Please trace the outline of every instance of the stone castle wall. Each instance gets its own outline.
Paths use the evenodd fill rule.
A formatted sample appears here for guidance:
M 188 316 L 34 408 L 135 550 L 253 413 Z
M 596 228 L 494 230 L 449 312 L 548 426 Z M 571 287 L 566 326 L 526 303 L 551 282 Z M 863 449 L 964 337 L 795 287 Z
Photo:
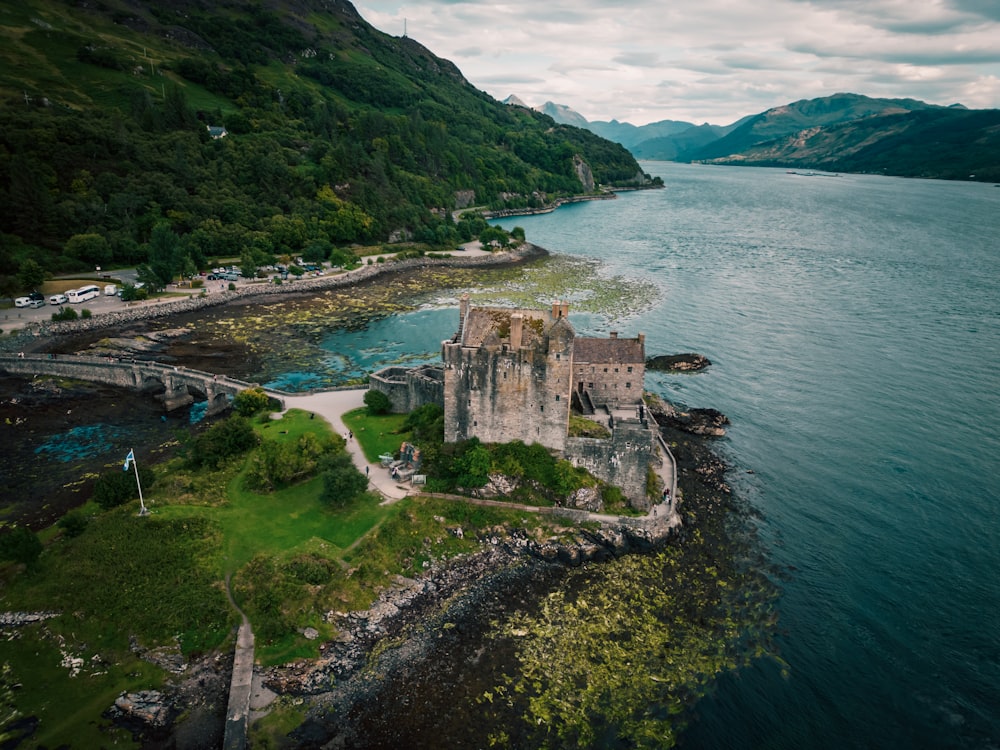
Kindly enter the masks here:
M 455 442 L 475 437 L 486 443 L 502 443 L 520 440 L 526 443 L 539 443 L 554 450 L 561 450 L 565 442 L 570 408 L 568 370 L 570 360 L 566 340 L 547 347 L 522 347 L 513 352 L 505 347 L 464 348 L 459 343 L 445 342 L 442 351 L 445 367 L 444 407 L 445 411 L 445 442 Z
M 573 437 L 567 438 L 563 456 L 576 466 L 585 468 L 596 477 L 620 488 L 634 509 L 645 511 L 652 506 L 646 490 L 648 468 L 657 460 L 655 447 L 656 433 L 638 420 L 617 420 L 610 439 L 600 439 Z
M 369 381 L 370 388 L 381 392 L 388 396 L 392 405 L 391 409 L 392 413 L 408 413 L 428 403 L 436 403 L 444 408 L 444 369 L 440 366 L 424 365 L 416 368 L 402 367 L 389 367 L 372 374 Z

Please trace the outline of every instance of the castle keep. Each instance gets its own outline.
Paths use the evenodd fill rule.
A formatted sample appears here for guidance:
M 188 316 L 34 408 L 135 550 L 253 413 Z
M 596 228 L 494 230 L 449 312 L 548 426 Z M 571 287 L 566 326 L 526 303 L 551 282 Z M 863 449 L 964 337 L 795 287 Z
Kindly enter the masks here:
M 475 437 L 486 444 L 516 441 L 540 444 L 620 488 L 637 509 L 649 508 L 646 492 L 647 467 L 656 459 L 656 424 L 651 424 L 642 402 L 645 365 L 644 335 L 621 339 L 615 332 L 606 338 L 578 337 L 568 318 L 569 304 L 555 301 L 549 310 L 472 307 L 466 294 L 460 301 L 457 333 L 442 343 L 442 367 L 387 368 L 371 376 L 371 387 L 387 393 L 395 411 L 406 412 L 432 401 L 444 406 L 445 442 L 455 442 Z M 608 439 L 569 437 L 571 408 L 605 425 L 612 435 Z

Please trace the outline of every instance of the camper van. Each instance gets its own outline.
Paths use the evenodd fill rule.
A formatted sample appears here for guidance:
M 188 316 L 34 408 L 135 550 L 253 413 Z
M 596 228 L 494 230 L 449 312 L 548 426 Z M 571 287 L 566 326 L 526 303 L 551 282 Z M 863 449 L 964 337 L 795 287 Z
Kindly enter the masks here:
M 109 284 L 104 286 L 104 296 L 115 296 L 118 292 L 117 286 L 113 284 Z
M 66 295 L 70 303 L 81 303 L 99 297 L 101 293 L 100 288 L 96 285 L 87 285 L 80 288 L 67 291 Z

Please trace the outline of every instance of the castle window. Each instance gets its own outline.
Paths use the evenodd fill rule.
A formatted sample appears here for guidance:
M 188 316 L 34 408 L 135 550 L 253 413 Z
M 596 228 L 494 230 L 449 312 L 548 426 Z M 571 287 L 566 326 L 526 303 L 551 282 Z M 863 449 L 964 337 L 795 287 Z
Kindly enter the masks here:
M 557 361 L 560 360 L 561 356 L 561 354 L 559 353 L 556 354 L 556 359 Z
M 555 399 L 557 402 L 560 401 L 560 394 L 556 394 L 555 397 Z
M 606 366 L 603 371 L 605 372 L 603 373 L 607 373 L 608 372 L 608 368 Z
M 541 405 L 540 407 L 540 411 L 543 412 L 544 412 L 544 405 Z
M 588 382 L 588 388 L 593 389 L 594 387 L 594 383 L 592 382 Z
M 631 366 L 627 367 L 627 373 L 631 373 L 633 372 L 633 368 Z
M 477 425 L 477 420 L 474 420 L 473 425 L 475 428 Z
M 627 389 L 631 388 L 631 384 L 630 382 L 626 382 L 626 387 Z

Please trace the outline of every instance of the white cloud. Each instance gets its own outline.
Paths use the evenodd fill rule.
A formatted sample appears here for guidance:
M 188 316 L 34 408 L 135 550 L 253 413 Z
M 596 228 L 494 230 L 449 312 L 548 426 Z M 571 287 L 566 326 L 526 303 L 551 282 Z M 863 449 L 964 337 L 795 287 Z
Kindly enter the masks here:
M 959 101 L 971 107 L 1000 107 L 1000 3 L 991 0 L 808 0 L 679 0 L 668 3 L 641 0 L 553 0 L 544 4 L 522 0 L 486 3 L 469 0 L 430 0 L 412 5 L 400 0 L 363 0 L 357 9 L 371 24 L 391 35 L 406 33 L 440 56 L 454 61 L 471 82 L 500 100 L 512 93 L 534 106 L 550 101 L 569 106 L 591 120 L 617 119 L 640 124 L 665 118 L 726 124 L 740 117 L 800 99 L 846 91 L 874 96 L 909 97 L 945 104 Z

